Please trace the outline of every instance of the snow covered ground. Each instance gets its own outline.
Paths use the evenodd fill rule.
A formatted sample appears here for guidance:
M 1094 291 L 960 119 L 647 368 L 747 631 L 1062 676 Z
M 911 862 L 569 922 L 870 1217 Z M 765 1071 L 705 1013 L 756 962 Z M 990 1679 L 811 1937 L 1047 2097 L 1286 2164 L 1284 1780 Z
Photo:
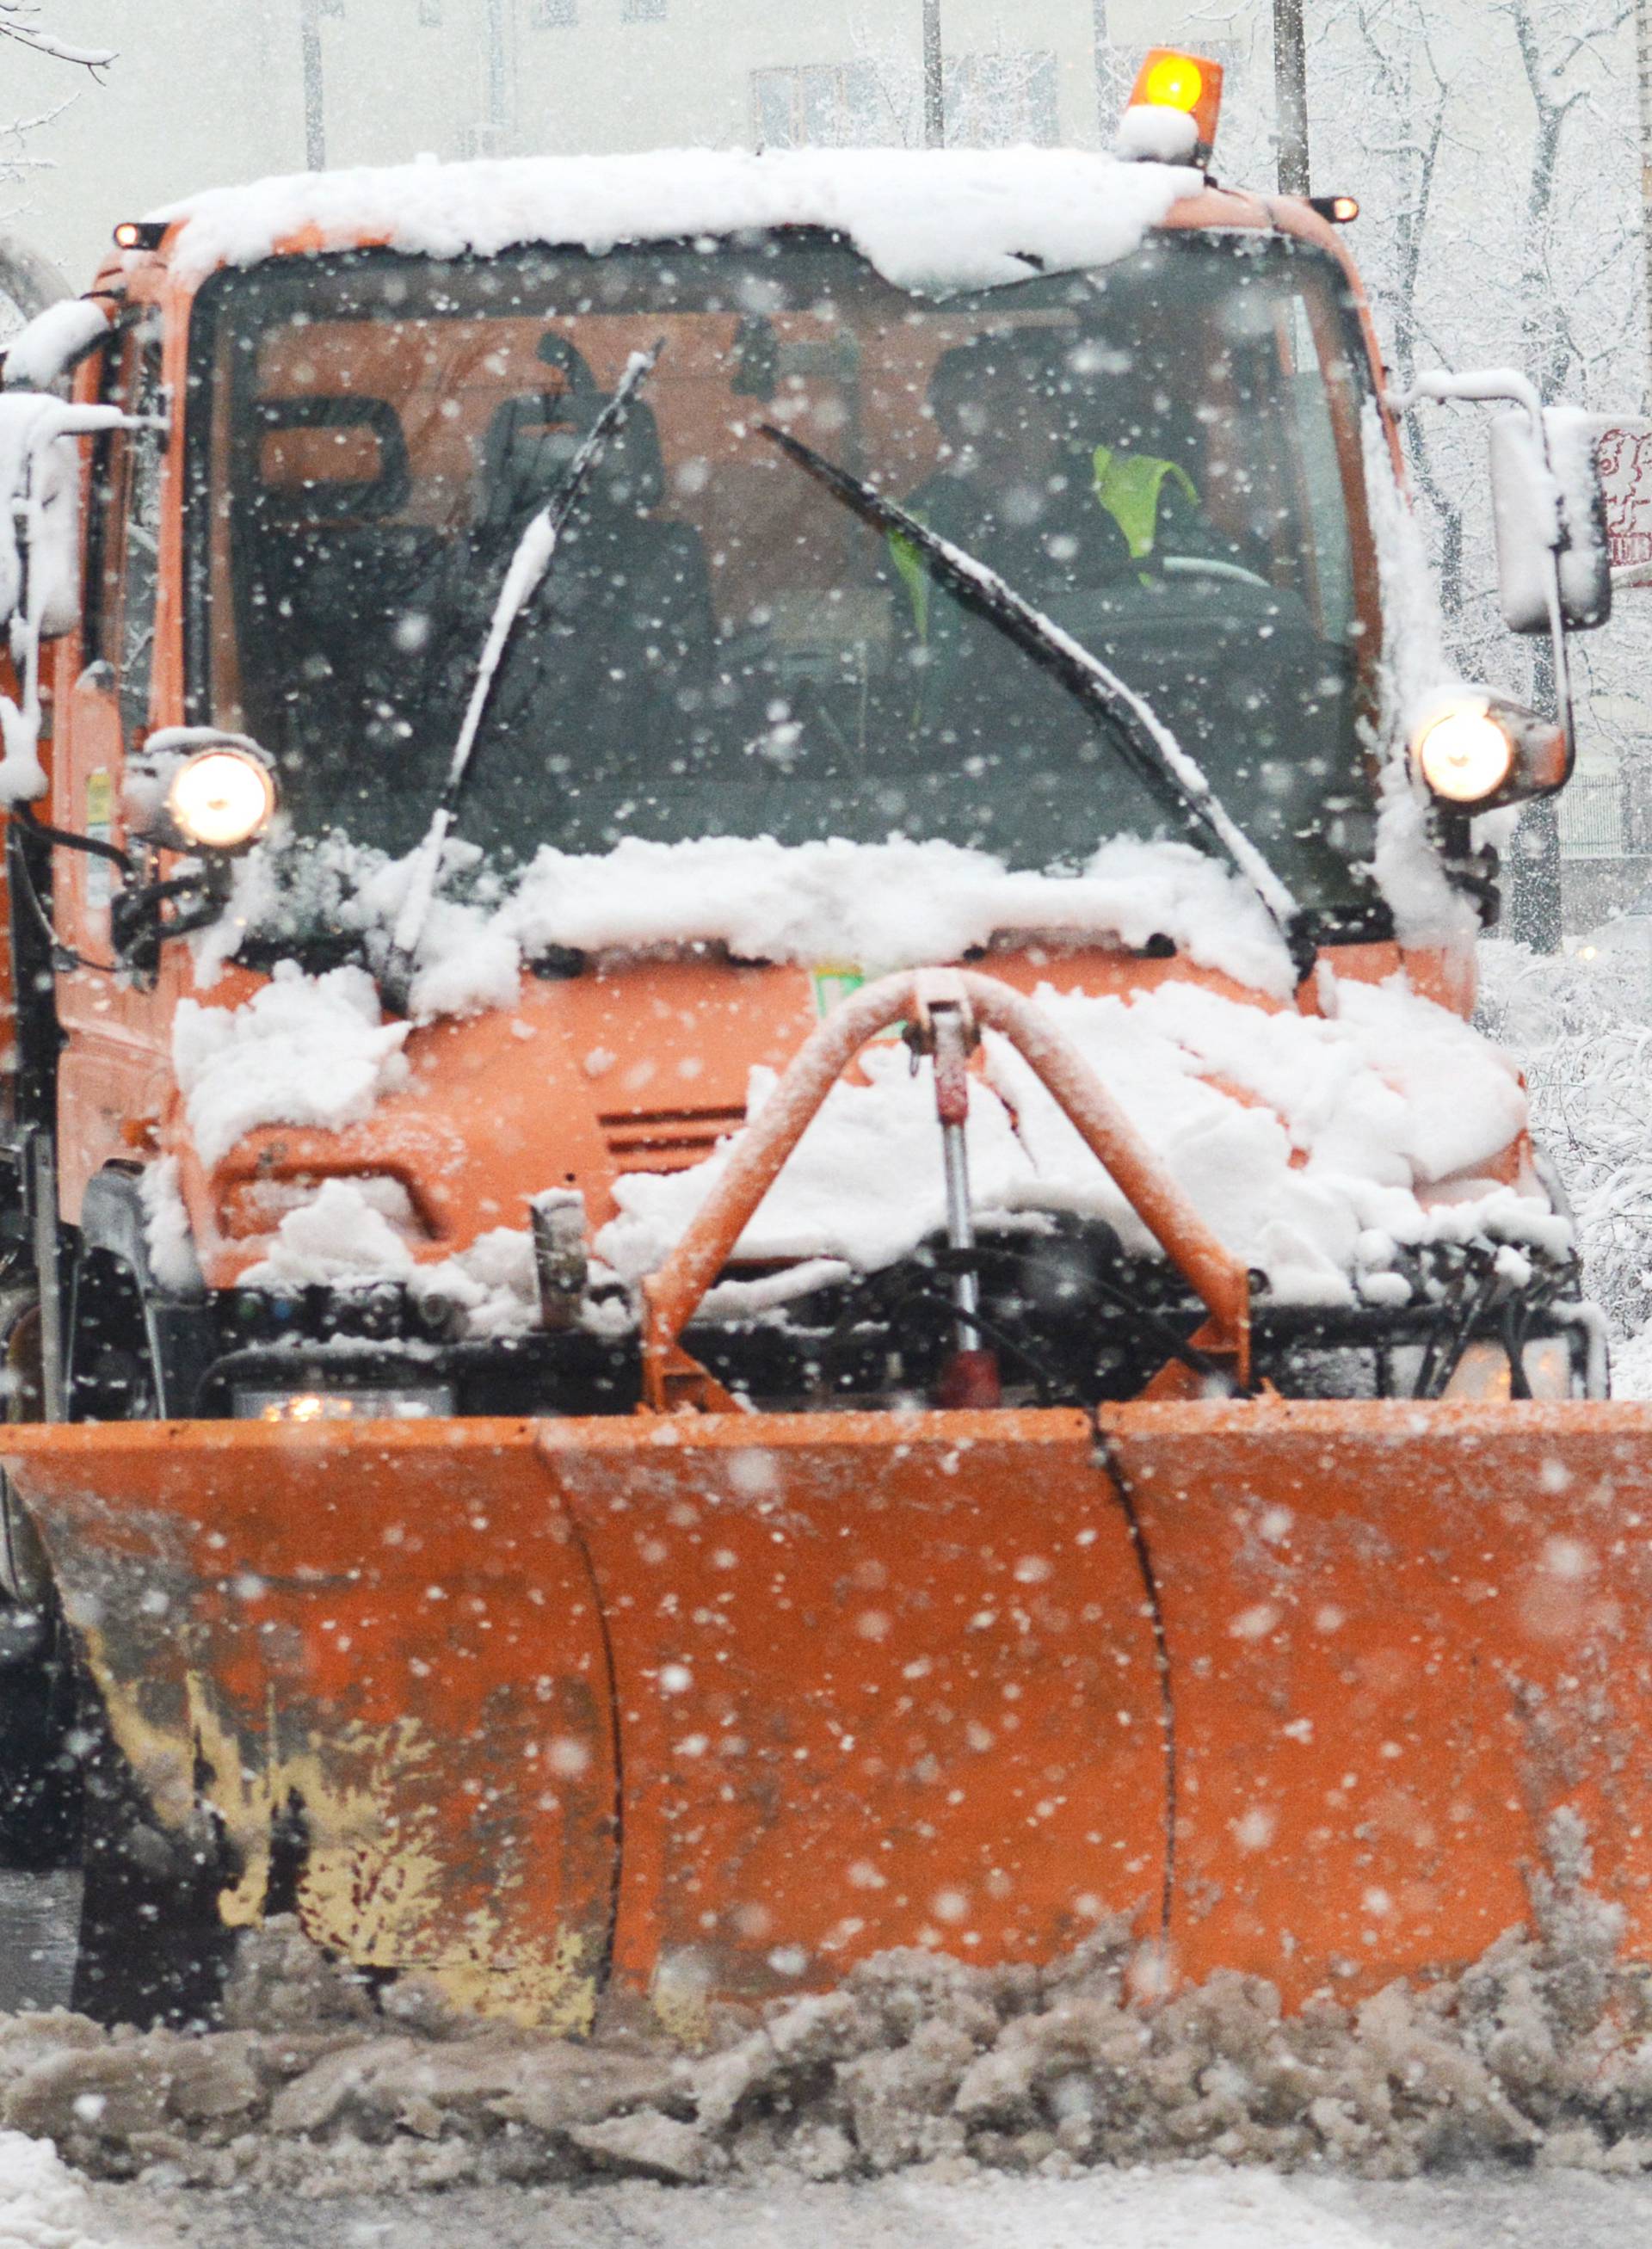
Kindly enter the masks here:
M 135 2189 L 94 2189 L 77 2206 L 81 2232 L 8 2231 L 9 2207 L 0 2199 L 0 2249 L 1627 2249 L 1652 2239 L 1652 2185 L 1561 2171 L 1528 2177 L 1473 2171 L 1440 2179 L 1375 2184 L 1194 2165 L 1057 2182 L 998 2180 L 963 2186 L 912 2177 L 864 2185 L 678 2189 L 631 2185 L 585 2191 L 497 2189 L 409 2200 L 388 2197 L 315 2203 L 288 2197 L 158 2194 Z
M 1031 1982 L 905 1954 L 857 1970 L 836 1998 L 797 2002 L 699 2060 L 621 2042 L 584 2046 L 445 2017 L 412 1992 L 394 2020 L 286 1928 L 255 1941 L 230 1996 L 231 2028 L 206 2039 L 104 2032 L 70 2015 L 0 2018 L 0 2249 L 1582 2249 L 1652 2239 L 1652 2086 L 1646 2062 L 1649 1998 L 1638 1975 L 1612 1969 L 1616 1920 L 1579 1888 L 1536 1882 L 1534 1934 L 1505 1937 L 1456 1982 L 1283 2023 L 1263 1986 L 1231 1977 L 1139 2015 L 1126 2001 L 1117 1946 L 1087 1947 Z

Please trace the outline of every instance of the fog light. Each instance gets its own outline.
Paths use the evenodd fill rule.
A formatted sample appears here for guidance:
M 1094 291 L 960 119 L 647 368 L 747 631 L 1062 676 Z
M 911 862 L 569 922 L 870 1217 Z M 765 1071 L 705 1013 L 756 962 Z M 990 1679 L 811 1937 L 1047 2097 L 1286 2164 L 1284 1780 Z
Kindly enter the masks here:
M 175 828 L 189 844 L 204 849 L 231 852 L 245 848 L 265 831 L 276 808 L 276 787 L 268 767 L 251 752 L 221 744 L 200 752 L 180 766 L 169 787 L 165 807 Z
M 322 1391 L 237 1387 L 231 1395 L 235 1419 L 297 1424 L 345 1420 L 403 1420 L 451 1417 L 455 1410 L 454 1393 L 450 1386 L 408 1386 Z
M 1423 724 L 1414 740 L 1414 756 L 1424 781 L 1435 795 L 1455 804 L 1474 805 L 1491 797 L 1509 778 L 1514 761 L 1515 746 L 1508 732 L 1490 713 L 1483 702 L 1467 702 L 1451 705 Z

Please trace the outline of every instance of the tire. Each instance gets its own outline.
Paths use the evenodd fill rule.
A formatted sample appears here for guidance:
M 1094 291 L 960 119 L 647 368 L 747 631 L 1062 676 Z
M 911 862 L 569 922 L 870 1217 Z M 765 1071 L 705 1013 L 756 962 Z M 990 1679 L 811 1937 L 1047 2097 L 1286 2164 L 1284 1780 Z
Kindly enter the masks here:
M 235 1940 L 217 1911 L 219 1891 L 235 1875 L 217 1818 L 203 1807 L 183 1837 L 164 1829 L 115 1739 L 101 1695 L 84 1663 L 76 1662 L 74 1741 L 79 1786 L 79 1854 L 84 1880 L 79 1950 L 72 1994 L 74 2009 L 106 2024 L 206 2025 L 217 2018 Z M 106 1252 L 84 1255 L 75 1290 L 76 1326 L 70 1350 L 73 1418 L 117 1421 L 153 1420 L 156 1391 L 134 1276 Z
M 72 1867 L 79 1855 L 82 1799 L 80 1761 L 75 1753 L 78 1696 L 72 1650 L 55 1601 L 29 1607 L 10 1599 L 0 1605 L 0 1647 L 7 1659 L 0 1662 L 0 1867 L 41 1872 Z
M 38 1541 L 4 1476 L 0 1473 L 0 1867 L 34 1872 L 74 1865 L 79 1851 L 80 1769 L 73 1747 L 78 1702 L 72 1648 Z M 31 1289 L 0 1291 L 0 1353 L 7 1379 L 6 1409 L 15 1420 L 37 1420 L 41 1414 L 38 1303 Z
M 81 1860 L 84 1879 L 79 1949 L 71 2003 L 76 2011 L 104 2024 L 210 2027 L 217 2019 L 236 1941 L 217 1911 L 218 1893 L 235 1876 L 224 1837 L 210 1816 L 203 1813 L 182 1839 L 162 1830 L 118 1745 L 94 1684 L 82 1668 L 79 1733 L 84 1744 L 81 1799 Z

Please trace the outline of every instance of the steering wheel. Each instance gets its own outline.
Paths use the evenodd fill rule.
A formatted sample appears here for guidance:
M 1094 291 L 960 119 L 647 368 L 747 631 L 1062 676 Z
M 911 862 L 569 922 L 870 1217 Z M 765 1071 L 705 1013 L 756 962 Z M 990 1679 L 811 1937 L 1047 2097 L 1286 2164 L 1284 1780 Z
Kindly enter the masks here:
M 1200 575 L 1253 585 L 1270 594 L 1277 591 L 1265 577 L 1244 566 L 1218 558 L 1165 555 L 1158 565 L 1166 575 Z

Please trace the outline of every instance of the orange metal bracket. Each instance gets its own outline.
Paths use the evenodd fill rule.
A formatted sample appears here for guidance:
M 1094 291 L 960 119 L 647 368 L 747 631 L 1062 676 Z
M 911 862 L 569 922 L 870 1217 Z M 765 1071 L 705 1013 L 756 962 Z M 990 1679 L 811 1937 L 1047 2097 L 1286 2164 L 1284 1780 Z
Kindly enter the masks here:
M 1249 1379 L 1249 1292 L 1248 1270 L 1214 1234 L 1076 1049 L 1034 1004 L 997 979 L 963 970 L 903 972 L 869 985 L 833 1014 L 806 1042 L 736 1145 L 721 1179 L 664 1266 L 644 1283 L 644 1393 L 645 1409 L 661 1412 L 671 1403 L 678 1340 L 834 1084 L 864 1045 L 889 1026 L 946 1004 L 966 1008 L 979 1024 L 1001 1031 L 1029 1064 L 1212 1317 L 1201 1346 L 1231 1361 L 1242 1388 Z

